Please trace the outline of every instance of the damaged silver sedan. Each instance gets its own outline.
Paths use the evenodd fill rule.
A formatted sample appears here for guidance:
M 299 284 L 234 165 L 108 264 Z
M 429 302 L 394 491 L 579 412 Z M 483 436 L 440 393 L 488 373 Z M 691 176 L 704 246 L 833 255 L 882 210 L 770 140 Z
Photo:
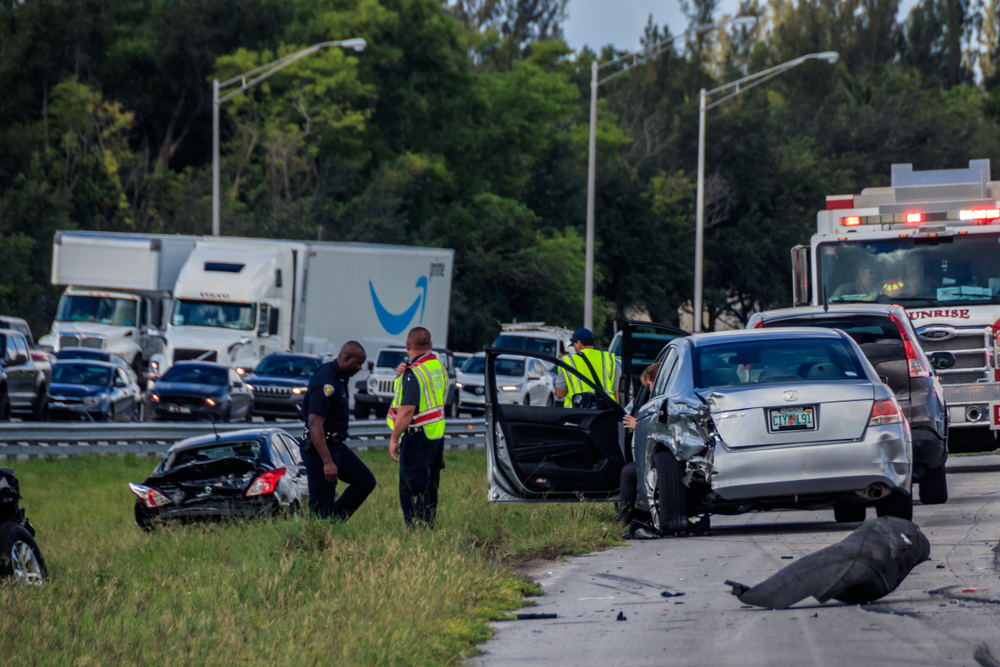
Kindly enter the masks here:
M 638 482 L 638 506 L 650 512 L 655 527 L 667 535 L 688 531 L 690 517 L 774 509 L 832 509 L 838 521 L 862 521 L 867 505 L 874 505 L 880 516 L 912 517 L 910 490 L 913 457 L 910 433 L 896 400 L 850 337 L 837 330 L 790 328 L 712 333 L 680 338 L 669 343 L 657 357 L 661 365 L 652 387 L 639 388 L 632 403 L 637 428 L 626 438 L 619 426 L 625 411 L 598 387 L 581 378 L 593 390 L 585 406 L 568 409 L 500 405 L 488 396 L 487 426 L 491 502 L 609 499 L 617 494 L 621 468 L 634 460 Z M 626 396 L 634 390 L 626 371 L 621 387 Z

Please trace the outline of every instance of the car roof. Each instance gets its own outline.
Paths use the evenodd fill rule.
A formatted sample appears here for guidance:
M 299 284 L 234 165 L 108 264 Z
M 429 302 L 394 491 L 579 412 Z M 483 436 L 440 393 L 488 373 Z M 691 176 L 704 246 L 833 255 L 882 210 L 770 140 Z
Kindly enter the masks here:
M 845 304 L 830 305 L 825 308 L 821 306 L 811 306 L 779 309 L 764 311 L 758 314 L 765 320 L 798 317 L 821 316 L 845 316 L 861 314 L 866 315 L 882 315 L 886 317 L 898 306 L 894 304 L 851 303 Z
M 295 352 L 275 352 L 265 356 L 264 359 L 275 357 L 283 357 L 306 358 L 321 361 L 323 357 L 321 355 L 315 354 Z
M 269 427 L 217 434 L 209 434 L 186 439 L 179 442 L 170 447 L 167 454 L 183 450 L 197 448 L 213 444 L 224 444 L 232 442 L 239 442 L 253 439 L 262 440 L 277 432 L 288 434 L 284 429 L 276 427 Z
M 701 347 L 713 344 L 727 342 L 751 342 L 761 340 L 778 340 L 791 338 L 800 339 L 805 338 L 838 339 L 848 338 L 846 334 L 836 329 L 805 327 L 775 327 L 770 328 L 735 330 L 694 334 L 688 337 L 676 339 L 690 342 L 694 347 Z
M 116 353 L 106 350 L 82 347 L 64 347 L 54 354 L 66 352 L 84 352 L 90 354 L 95 354 L 111 356 L 116 354 Z
M 214 369 L 220 369 L 227 370 L 230 368 L 226 365 L 215 362 L 199 361 L 180 361 L 174 363 L 171 368 L 175 368 L 179 366 L 190 367 L 200 367 Z
M 55 365 L 65 365 L 82 364 L 113 369 L 120 368 L 117 364 L 96 360 L 86 359 L 57 359 Z

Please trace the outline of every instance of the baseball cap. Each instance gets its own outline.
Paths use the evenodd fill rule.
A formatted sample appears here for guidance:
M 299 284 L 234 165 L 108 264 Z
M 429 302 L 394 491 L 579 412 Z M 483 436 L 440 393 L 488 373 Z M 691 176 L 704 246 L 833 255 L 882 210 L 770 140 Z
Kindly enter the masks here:
M 591 339 L 595 338 L 591 330 L 586 328 L 577 328 L 572 335 L 570 343 L 574 343 L 583 340 Z

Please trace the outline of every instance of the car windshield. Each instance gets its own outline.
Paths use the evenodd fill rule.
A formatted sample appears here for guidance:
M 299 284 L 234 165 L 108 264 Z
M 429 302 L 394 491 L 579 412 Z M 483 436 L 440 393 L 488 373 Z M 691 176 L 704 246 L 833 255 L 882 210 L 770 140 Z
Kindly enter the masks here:
M 932 306 L 944 304 L 1000 304 L 1000 234 L 970 234 L 927 238 L 900 238 L 821 243 L 817 249 L 820 296 L 825 288 L 829 303 L 872 301 L 899 303 L 905 306 Z
M 55 320 L 65 322 L 80 322 L 99 323 L 123 326 L 134 326 L 136 322 L 137 300 L 129 299 L 83 295 L 72 295 L 64 294 L 60 301 Z
M 408 361 L 408 356 L 406 351 L 402 350 L 382 350 L 379 354 L 376 366 L 383 368 L 395 368 L 401 363 Z
M 495 373 L 499 376 L 524 376 L 525 363 L 523 359 L 513 359 L 501 357 L 495 360 Z M 485 374 L 485 356 L 477 356 L 470 359 L 461 369 L 463 373 L 472 374 Z
M 196 326 L 222 328 L 241 330 L 254 330 L 256 311 L 254 304 L 182 299 L 178 299 L 174 304 L 171 322 L 173 326 Z
M 218 459 L 236 457 L 256 460 L 259 454 L 261 446 L 259 441 L 253 440 L 244 442 L 230 442 L 211 445 L 195 449 L 186 449 L 176 453 L 171 459 L 168 466 L 164 466 L 164 471 L 192 463 L 207 462 Z
M 278 377 L 299 378 L 311 378 L 320 365 L 318 360 L 305 357 L 278 355 L 272 355 L 264 359 L 254 371 L 255 374 Z
M 897 326 L 887 318 L 867 318 L 860 315 L 855 317 L 784 319 L 765 322 L 765 327 L 783 327 L 788 326 L 839 329 L 850 335 L 861 348 L 865 355 L 873 364 L 885 361 L 897 361 L 907 359 L 902 337 Z
M 75 385 L 87 385 L 110 386 L 112 374 L 112 370 L 106 367 L 83 363 L 61 363 L 54 364 L 52 372 L 53 383 Z
M 81 359 L 99 361 L 109 361 L 110 357 L 108 353 L 97 351 L 78 349 L 71 349 L 69 350 L 61 350 L 55 353 L 56 358 L 61 360 L 74 359 Z
M 175 365 L 168 370 L 162 379 L 165 382 L 186 383 L 223 386 L 227 384 L 228 377 L 227 370 L 220 368 L 213 368 L 201 366 L 187 366 Z
M 526 336 L 521 336 L 505 334 L 500 334 L 493 343 L 493 347 L 513 349 L 521 349 L 533 352 L 538 352 L 554 356 L 558 355 L 558 348 L 557 341 L 552 339 Z
M 842 381 L 866 378 L 849 346 L 843 340 L 797 337 L 751 341 L 747 340 L 727 342 L 696 347 L 693 354 L 695 387 L 700 388 L 753 385 L 778 382 L 815 381 Z

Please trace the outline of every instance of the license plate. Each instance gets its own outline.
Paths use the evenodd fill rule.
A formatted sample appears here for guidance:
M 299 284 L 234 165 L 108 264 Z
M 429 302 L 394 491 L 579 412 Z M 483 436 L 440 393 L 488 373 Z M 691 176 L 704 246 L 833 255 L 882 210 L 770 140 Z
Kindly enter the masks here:
M 811 406 L 809 407 L 794 407 L 770 409 L 769 414 L 771 430 L 774 431 L 815 430 L 816 426 L 815 421 L 815 408 Z

